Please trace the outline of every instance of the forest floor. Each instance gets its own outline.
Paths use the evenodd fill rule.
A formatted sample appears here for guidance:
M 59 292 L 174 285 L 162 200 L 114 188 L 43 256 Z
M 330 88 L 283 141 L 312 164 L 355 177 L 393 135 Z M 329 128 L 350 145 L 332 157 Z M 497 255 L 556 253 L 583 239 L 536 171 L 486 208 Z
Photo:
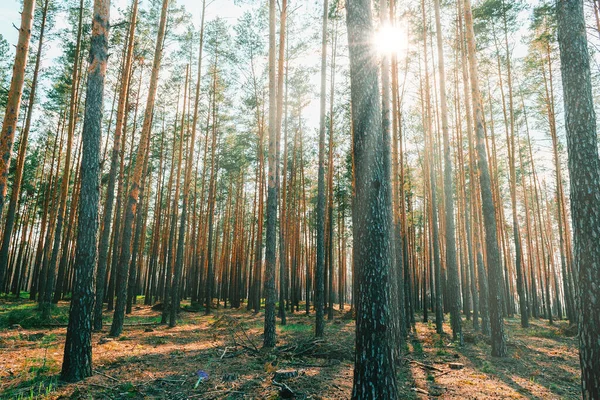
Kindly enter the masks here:
M 135 306 L 132 315 L 126 317 L 124 333 L 119 339 L 107 338 L 109 325 L 93 336 L 93 376 L 80 383 L 65 384 L 58 381 L 66 331 L 65 326 L 69 303 L 61 303 L 52 311 L 55 318 L 51 323 L 38 321 L 34 302 L 0 297 L 0 399 L 9 399 L 278 399 L 282 383 L 294 392 L 296 399 L 348 399 L 352 388 L 354 324 L 348 311 L 335 311 L 334 320 L 327 323 L 324 340 L 315 340 L 313 336 L 314 315 L 306 316 L 304 312 L 288 315 L 287 326 L 277 326 L 277 347 L 270 351 L 261 351 L 263 314 L 254 314 L 245 310 L 217 309 L 208 317 L 202 312 L 182 311 L 176 328 L 159 325 L 160 313 L 148 306 Z M 560 321 L 551 326 L 546 321 L 534 320 L 529 329 L 521 329 L 518 318 L 507 318 L 506 325 L 510 356 L 502 359 L 491 357 L 488 339 L 473 332 L 471 322 L 464 321 L 465 343 L 462 347 L 454 345 L 449 334 L 437 335 L 433 323 L 418 322 L 408 341 L 405 356 L 400 360 L 399 377 L 400 399 L 450 398 L 455 399 L 575 399 L 580 397 L 577 339 L 568 335 L 567 322 Z M 208 377 L 197 384 L 199 370 Z M 110 323 L 111 315 L 107 311 L 104 322 Z M 445 332 L 450 333 L 449 325 L 444 325 Z

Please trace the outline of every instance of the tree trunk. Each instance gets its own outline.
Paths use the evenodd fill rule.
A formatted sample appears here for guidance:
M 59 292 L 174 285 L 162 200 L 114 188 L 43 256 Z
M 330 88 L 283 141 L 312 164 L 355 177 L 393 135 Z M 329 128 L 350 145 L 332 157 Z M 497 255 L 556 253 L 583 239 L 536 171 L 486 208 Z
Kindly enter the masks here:
M 445 208 L 446 260 L 446 264 L 448 272 L 448 280 L 449 288 L 447 292 L 449 297 L 452 331 L 454 340 L 458 339 L 461 344 L 463 343 L 461 318 L 460 311 L 460 286 L 457 261 L 456 256 L 456 246 L 454 212 L 453 183 L 452 178 L 452 162 L 450 148 L 446 88 L 446 82 L 442 36 L 442 29 L 440 17 L 440 0 L 435 0 L 434 2 L 436 25 L 436 35 L 438 51 L 438 67 L 441 114 L 443 139 L 444 157 L 444 184 Z
M 131 253 L 131 240 L 133 232 L 133 224 L 138 202 L 145 158 L 149 145 L 155 101 L 158 84 L 158 78 L 162 56 L 169 0 L 163 0 L 159 27 L 157 37 L 147 102 L 139 145 L 135 160 L 135 164 L 123 222 L 122 247 L 118 263 L 119 270 L 127 270 L 129 264 Z M 114 318 L 110 333 L 113 336 L 119 336 L 122 331 L 122 320 L 118 322 L 118 318 Z
M 354 233 L 354 258 L 359 270 L 357 279 L 358 283 L 355 365 L 352 399 L 397 399 L 394 356 L 391 339 L 391 319 L 390 276 L 393 258 L 391 242 L 392 236 L 391 191 L 388 172 L 385 171 L 384 144 L 378 76 L 378 63 L 370 42 L 364 39 L 372 36 L 373 30 L 370 0 L 353 0 L 347 2 L 347 21 L 349 46 L 353 137 L 353 149 L 355 161 L 356 198 L 353 215 Z
M 57 217 L 50 258 L 49 262 L 47 262 L 43 296 L 40 297 L 40 306 L 42 318 L 47 320 L 50 316 L 52 295 L 56 277 L 56 270 L 60 248 L 62 230 L 66 211 L 70 172 L 71 165 L 72 145 L 76 127 L 77 119 L 78 97 L 78 86 L 80 79 L 79 67 L 82 36 L 82 21 L 84 9 L 83 0 L 81 0 L 79 10 L 79 21 L 75 59 L 73 70 L 73 79 L 71 89 L 71 93 L 66 154 L 60 189 L 60 198 L 57 213 Z
M 275 347 L 275 322 L 276 314 L 275 309 L 276 295 L 275 291 L 276 257 L 278 185 L 277 173 L 278 169 L 278 146 L 279 142 L 278 135 L 281 130 L 276 127 L 277 119 L 276 66 L 276 40 L 275 36 L 276 18 L 276 0 L 269 0 L 269 59 L 268 63 L 269 75 L 269 140 L 268 163 L 268 177 L 266 243 L 265 258 L 266 263 L 264 339 L 263 343 L 264 347 Z
M 2 246 L 0 250 L 0 288 L 3 287 L 3 273 L 4 269 L 8 264 L 8 252 L 13 228 L 15 220 L 15 215 L 18 203 L 28 141 L 35 100 L 39 71 L 41 60 L 45 29 L 49 4 L 49 0 L 45 0 L 42 13 L 42 17 L 36 59 L 28 102 L 27 115 L 24 129 L 21 135 L 17 163 L 8 210 L 5 226 L 2 236 Z M 0 200 L 0 216 L 1 216 L 3 205 L 3 200 Z M 35 1 L 30 2 L 35 5 Z
M 7 182 L 14 139 L 21 103 L 24 82 L 29 50 L 29 46 L 36 2 L 35 0 L 24 0 L 21 16 L 21 23 L 13 68 L 13 74 L 7 100 L 2 128 L 0 135 L 0 217 L 2 214 L 7 188 Z M 2 270 L 0 268 L 0 285 L 3 281 L 2 276 Z
M 485 227 L 486 251 L 488 267 L 489 299 L 489 311 L 492 341 L 492 356 L 505 357 L 507 352 L 502 313 L 503 274 L 497 237 L 497 230 L 496 213 L 486 151 L 482 100 L 480 92 L 477 65 L 476 48 L 470 0 L 464 0 L 464 11 L 472 96 L 475 118 L 476 146 L 477 150 L 482 202 L 482 211 Z
M 319 140 L 318 181 L 318 190 L 316 216 L 316 230 L 317 235 L 316 252 L 315 287 L 315 310 L 316 308 L 315 333 L 316 338 L 324 335 L 325 322 L 324 324 L 324 297 L 325 247 L 325 173 L 324 169 L 325 157 L 325 131 L 326 89 L 327 55 L 327 35 L 328 15 L 329 9 L 328 4 L 328 0 L 324 0 L 323 7 L 322 30 L 321 57 L 321 76 L 320 99 L 320 117 Z
M 600 234 L 600 161 L 598 157 L 596 122 L 591 84 L 591 75 L 582 0 L 571 1 L 561 0 L 557 3 L 558 25 L 558 40 L 559 44 L 566 119 L 567 145 L 569 160 L 571 207 L 573 223 L 575 268 L 579 277 L 579 324 L 580 362 L 582 370 L 582 393 L 584 399 L 600 399 L 600 333 L 600 290 L 598 286 L 600 279 L 600 246 L 597 239 Z
M 102 309 L 104 297 L 104 292 L 105 280 L 111 229 L 111 222 L 113 215 L 113 209 L 115 194 L 115 187 L 120 155 L 124 149 L 121 149 L 121 139 L 127 119 L 127 112 L 126 108 L 130 82 L 136 24 L 137 18 L 138 0 L 133 0 L 127 44 L 127 50 L 126 57 L 120 79 L 121 83 L 117 113 L 117 118 L 114 136 L 108 180 L 101 235 L 99 246 L 98 270 L 96 276 L 96 298 L 94 314 L 94 329 L 98 331 L 102 329 Z
M 108 37 L 110 0 L 95 0 L 90 53 L 90 69 L 89 69 L 82 141 L 81 184 L 75 265 L 75 277 L 69 317 L 61 376 L 63 380 L 72 382 L 81 380 L 92 375 L 92 348 L 91 341 L 93 301 L 93 277 L 97 259 L 97 245 L 99 218 L 98 213 L 100 193 L 99 187 L 100 175 L 100 147 L 104 86 L 108 55 Z
M 187 218 L 187 211 L 190 193 L 192 162 L 194 158 L 196 130 L 198 115 L 198 111 L 201 81 L 202 49 L 203 51 L 204 33 L 205 7 L 206 0 L 203 0 L 202 7 L 202 17 L 201 21 L 198 66 L 193 119 L 192 126 L 192 131 L 185 170 L 183 193 L 183 200 L 178 243 L 175 265 L 175 270 L 172 284 L 171 301 L 171 308 L 169 322 L 169 327 L 174 327 L 176 323 L 176 318 L 180 305 L 180 301 L 179 296 L 181 276 L 183 268 L 183 262 L 185 239 L 185 229 Z

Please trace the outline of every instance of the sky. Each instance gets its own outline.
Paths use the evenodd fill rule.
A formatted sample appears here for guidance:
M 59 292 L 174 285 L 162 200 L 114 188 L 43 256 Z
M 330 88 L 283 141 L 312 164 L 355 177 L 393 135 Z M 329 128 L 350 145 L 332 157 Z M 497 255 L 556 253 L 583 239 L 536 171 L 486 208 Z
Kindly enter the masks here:
M 20 13 L 22 0 L 0 0 L 0 32 L 8 42 L 12 45 L 17 42 L 18 32 L 13 26 L 20 26 Z M 243 13 L 245 7 L 235 5 L 233 0 L 207 0 L 207 8 L 206 19 L 209 20 L 219 17 L 234 21 Z M 192 14 L 195 25 L 199 26 L 200 22 L 202 5 L 201 0 L 178 0 L 176 4 L 185 6 L 186 10 Z M 111 0 L 111 15 L 115 16 L 118 15 L 117 9 L 124 9 L 132 2 L 129 0 Z M 142 7 L 148 0 L 141 0 Z M 57 26 L 61 26 L 60 21 L 57 21 Z
M 22 0 L 0 0 L 0 33 L 9 44 L 13 55 L 18 36 L 18 31 L 14 26 L 20 26 L 20 12 L 22 8 Z M 222 17 L 233 26 L 237 19 L 247 10 L 252 8 L 247 4 L 235 4 L 236 0 L 206 0 L 206 22 Z M 198 30 L 201 22 L 202 0 L 176 0 L 177 6 L 185 6 L 186 11 L 191 13 L 194 25 Z M 311 130 L 318 128 L 319 105 L 318 98 L 314 97 L 304 111 L 307 120 L 305 126 Z M 44 51 L 44 56 L 42 60 L 42 69 L 53 64 L 54 60 L 61 56 L 64 49 L 59 45 L 49 45 Z M 131 0 L 111 0 L 111 20 L 123 18 L 123 13 L 118 11 L 127 9 L 131 4 Z M 56 21 L 52 31 L 55 32 L 66 27 L 66 21 L 59 17 Z M 316 88 L 319 83 L 319 74 L 315 73 L 311 78 L 311 84 Z M 306 61 L 317 62 L 319 59 L 317 54 L 311 54 Z M 141 9 L 148 7 L 149 0 L 139 0 Z M 309 6 L 312 2 L 308 1 L 304 4 Z M 317 4 L 321 0 L 316 0 Z

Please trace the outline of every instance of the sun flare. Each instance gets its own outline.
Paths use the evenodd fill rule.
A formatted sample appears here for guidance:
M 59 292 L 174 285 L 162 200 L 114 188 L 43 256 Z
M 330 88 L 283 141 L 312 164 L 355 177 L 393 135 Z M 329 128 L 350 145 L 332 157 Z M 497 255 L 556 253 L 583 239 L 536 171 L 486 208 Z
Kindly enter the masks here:
M 385 24 L 376 31 L 373 38 L 373 43 L 379 55 L 398 55 L 406 50 L 406 34 L 399 27 Z

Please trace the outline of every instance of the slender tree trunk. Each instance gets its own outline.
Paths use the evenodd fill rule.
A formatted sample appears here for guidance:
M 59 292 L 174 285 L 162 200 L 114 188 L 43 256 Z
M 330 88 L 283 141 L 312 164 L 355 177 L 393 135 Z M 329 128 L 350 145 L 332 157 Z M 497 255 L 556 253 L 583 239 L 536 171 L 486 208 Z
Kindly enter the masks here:
M 28 102 L 26 122 L 20 140 L 17 162 L 5 226 L 2 236 L 2 245 L 0 251 L 0 289 L 3 285 L 3 273 L 4 269 L 8 264 L 8 257 L 10 241 L 15 220 L 15 215 L 18 203 L 28 141 L 35 100 L 40 65 L 41 63 L 43 43 L 49 3 L 49 0 L 45 0 L 42 13 L 42 17 L 36 59 Z M 3 205 L 3 200 L 0 200 L 0 216 L 1 216 Z M 31 1 L 34 7 L 36 1 Z M 5 196 L 2 193 L 1 198 Z M 6 190 L 6 185 L 3 189 Z
M 158 84 L 158 77 L 162 58 L 163 44 L 165 34 L 169 0 L 163 0 L 160 20 L 156 44 L 147 102 L 139 145 L 135 160 L 135 164 L 133 173 L 131 186 L 127 200 L 127 204 L 123 224 L 123 233 L 121 241 L 122 245 L 121 253 L 118 264 L 118 268 L 122 270 L 127 270 L 129 264 L 131 253 L 131 240 L 133 232 L 133 224 L 138 202 L 143 171 L 144 161 L 149 145 L 156 95 Z M 119 336 L 122 331 L 122 319 L 117 318 L 113 318 L 113 323 L 111 327 L 111 336 Z
M 329 11 L 328 0 L 324 0 L 323 7 L 322 30 L 321 57 L 321 77 L 320 102 L 319 154 L 318 167 L 318 190 L 316 216 L 316 230 L 317 230 L 315 284 L 315 307 L 316 311 L 315 330 L 315 337 L 322 337 L 324 334 L 324 305 L 325 301 L 324 296 L 325 248 L 325 174 L 324 170 L 325 156 L 325 137 L 326 83 L 327 61 L 327 37 L 328 15 Z
M 138 0 L 133 0 L 127 44 L 127 51 L 125 61 L 120 79 L 121 83 L 117 113 L 117 118 L 113 143 L 108 181 L 99 248 L 98 270 L 96 276 L 96 298 L 94 314 L 94 329 L 98 331 L 102 329 L 102 309 L 104 297 L 104 292 L 105 280 L 111 229 L 111 221 L 113 217 L 113 207 L 115 195 L 115 188 L 120 156 L 121 152 L 125 150 L 121 148 L 121 139 L 127 119 L 127 112 L 126 108 L 130 82 L 136 24 L 137 18 Z
M 174 327 L 176 323 L 176 318 L 180 305 L 180 300 L 179 296 L 181 276 L 183 268 L 183 261 L 185 241 L 185 230 L 187 218 L 187 211 L 190 194 L 192 163 L 194 159 L 196 130 L 197 124 L 201 79 L 202 54 L 204 38 L 204 30 L 205 10 L 206 0 L 203 0 L 202 7 L 202 15 L 200 33 L 200 37 L 198 61 L 198 68 L 196 86 L 191 138 L 186 163 L 184 180 L 182 210 L 180 223 L 174 276 L 172 285 L 171 300 L 171 308 L 169 322 L 169 327 Z
M 275 309 L 276 295 L 275 290 L 277 223 L 278 183 L 277 175 L 278 167 L 278 148 L 279 140 L 277 136 L 280 131 L 276 126 L 277 121 L 276 64 L 276 40 L 275 36 L 276 26 L 276 0 L 269 0 L 269 59 L 268 63 L 269 75 L 269 136 L 268 171 L 267 215 L 265 261 L 266 261 L 265 300 L 264 347 L 275 347 Z
M 284 72 L 284 66 L 287 40 L 286 36 L 287 24 L 287 0 L 282 0 L 280 19 L 278 62 L 276 100 L 277 104 L 276 125 L 276 138 L 277 142 L 276 146 L 277 154 L 276 158 L 277 164 L 276 178 L 277 182 L 275 186 L 280 187 L 279 155 L 280 149 L 279 141 L 281 136 L 282 122 L 283 118 L 284 84 L 284 77 L 287 80 L 287 71 Z M 280 266 L 279 270 L 280 276 L 280 291 L 278 312 L 282 325 L 286 325 L 286 308 L 284 305 L 288 280 L 286 276 L 287 270 L 287 259 L 285 227 L 286 223 L 286 188 L 287 166 L 287 104 L 286 106 L 286 128 L 284 134 L 284 153 L 283 180 L 280 210 L 279 227 L 279 242 Z M 287 82 L 285 91 L 287 103 Z
M 489 297 L 489 308 L 492 342 L 492 356 L 505 357 L 507 352 L 502 313 L 502 304 L 503 276 L 497 237 L 496 208 L 494 204 L 485 143 L 482 99 L 480 93 L 477 64 L 476 48 L 470 0 L 464 0 L 464 11 L 468 54 L 472 96 L 474 106 L 476 138 L 482 202 L 482 211 L 485 227 L 486 251 L 488 267 Z
M 29 47 L 33 22 L 36 0 L 24 0 L 21 15 L 21 23 L 13 68 L 13 72 L 5 110 L 5 114 L 2 127 L 0 134 L 0 215 L 1 217 L 4 205 L 7 188 L 7 182 L 14 139 L 17 126 L 21 102 L 26 69 L 28 59 Z M 0 287 L 3 282 L 2 271 L 4 267 L 0 266 Z
M 443 320 L 444 322 L 442 291 L 442 273 L 440 249 L 440 240 L 438 218 L 438 214 L 437 195 L 435 173 L 435 160 L 433 124 L 433 112 L 431 104 L 431 97 L 428 67 L 428 59 L 427 54 L 428 50 L 427 43 L 428 33 L 425 25 L 423 36 L 424 74 L 425 85 L 422 97 L 425 104 L 422 108 L 424 111 L 423 122 L 426 148 L 425 152 L 426 166 L 429 183 L 428 191 L 430 192 L 429 213 L 432 227 L 431 236 L 431 240 L 433 245 L 435 293 L 435 316 L 436 332 L 439 334 L 443 333 Z M 421 4 L 423 21 L 427 21 L 425 6 L 425 1 L 422 0 Z
M 73 79 L 71 89 L 71 95 L 69 117 L 69 123 L 67 135 L 67 142 L 66 155 L 60 190 L 60 198 L 58 206 L 56 223 L 50 259 L 47 265 L 45 280 L 44 296 L 40 300 L 40 307 L 43 320 L 50 318 L 52 296 L 56 277 L 56 269 L 60 247 L 62 230 L 66 211 L 70 174 L 73 137 L 75 132 L 77 119 L 78 97 L 79 70 L 82 29 L 82 23 L 84 8 L 83 0 L 81 0 L 79 11 L 79 23 L 75 56 L 75 61 L 73 69 Z
M 449 290 L 447 291 L 450 305 L 451 323 L 454 341 L 458 339 L 461 344 L 463 343 L 461 318 L 460 311 L 460 286 L 457 261 L 456 256 L 456 243 L 455 232 L 453 187 L 452 176 L 452 165 L 449 136 L 445 70 L 442 37 L 442 30 L 440 14 L 440 0 L 434 0 L 435 15 L 436 23 L 436 35 L 438 51 L 438 65 L 440 100 L 444 155 L 444 181 L 445 211 L 446 259 L 446 264 L 448 271 L 448 278 Z

